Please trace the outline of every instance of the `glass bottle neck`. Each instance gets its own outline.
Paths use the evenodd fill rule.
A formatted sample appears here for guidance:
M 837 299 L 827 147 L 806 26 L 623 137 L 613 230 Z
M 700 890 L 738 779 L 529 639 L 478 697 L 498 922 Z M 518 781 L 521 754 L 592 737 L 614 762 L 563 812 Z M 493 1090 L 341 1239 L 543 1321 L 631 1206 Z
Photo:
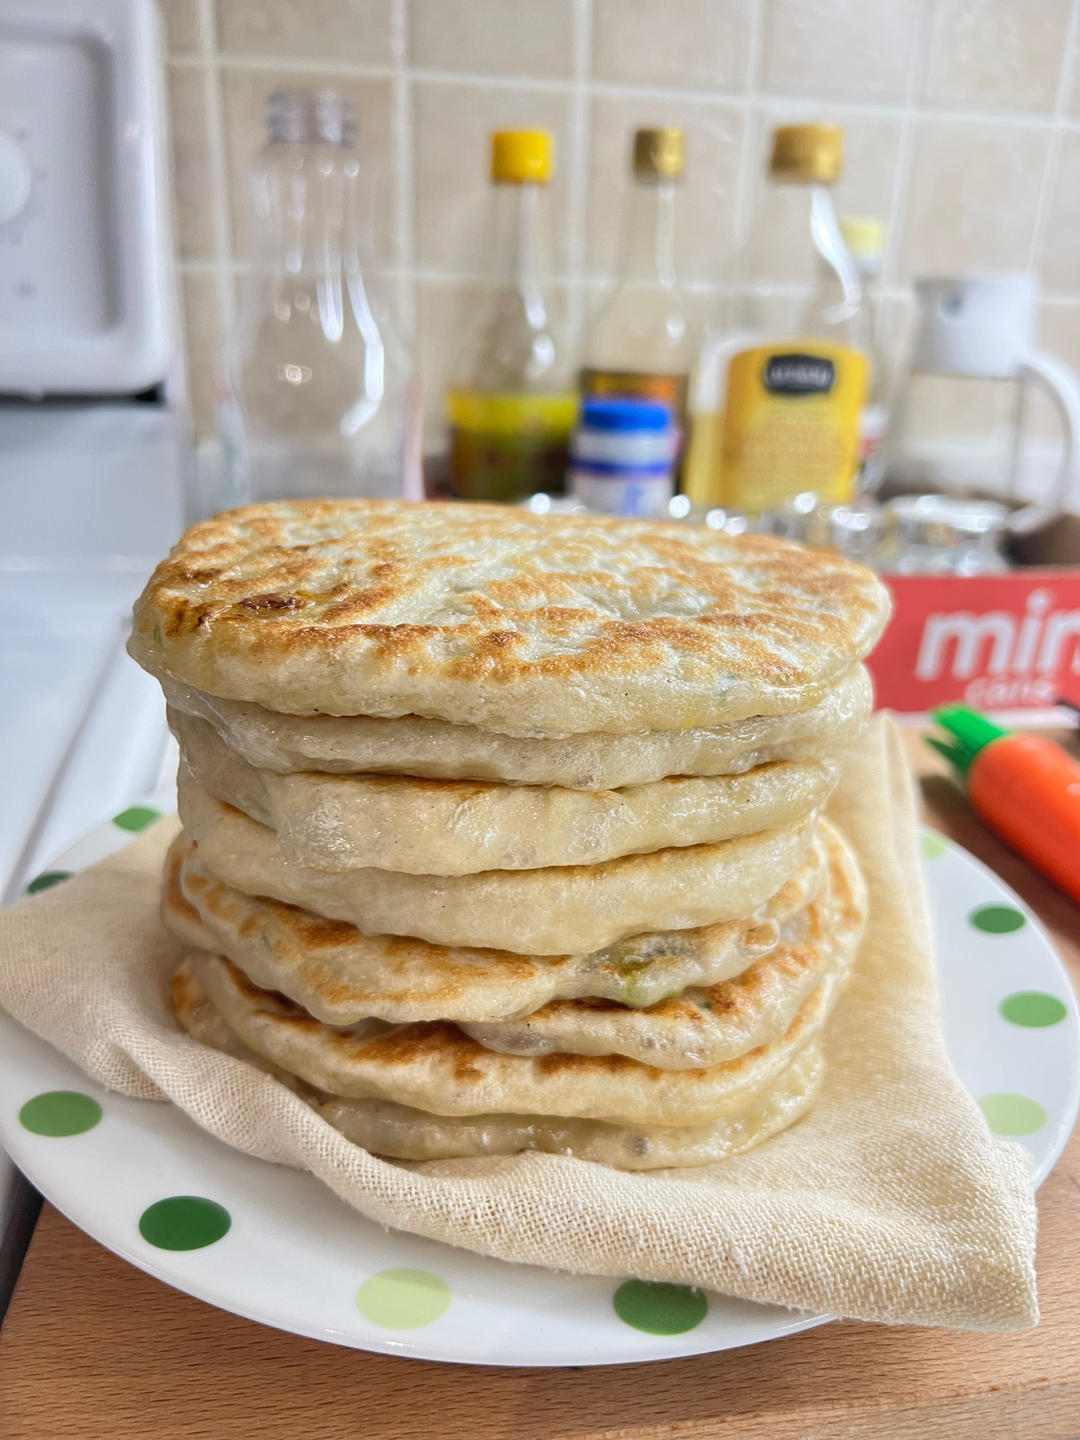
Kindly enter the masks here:
M 631 189 L 625 243 L 619 277 L 621 282 L 652 284 L 671 289 L 677 284 L 675 254 L 677 184 L 671 180 L 648 181 L 635 178 Z
M 355 155 L 346 147 L 322 142 L 270 143 L 257 157 L 251 172 L 250 253 L 254 270 L 280 275 L 323 274 L 358 269 L 361 255 L 370 261 L 370 241 L 358 179 L 359 169 Z
M 501 287 L 513 286 L 524 291 L 537 288 L 546 265 L 546 237 L 543 228 L 546 217 L 545 195 L 546 187 L 535 184 L 496 183 L 494 187 L 485 279 Z
M 811 242 L 821 264 L 825 277 L 819 291 L 822 318 L 829 324 L 841 324 L 854 318 L 861 304 L 861 286 L 859 274 L 839 227 L 834 208 L 830 189 L 823 185 L 809 186 L 809 221 Z
M 734 331 L 827 334 L 846 329 L 859 313 L 861 298 L 860 278 L 839 228 L 829 187 L 769 177 L 759 195 L 748 231 L 744 233 L 733 269 L 733 293 L 728 311 L 730 328 Z
M 859 273 L 841 232 L 837 221 L 829 187 L 819 184 L 793 186 L 789 184 L 782 187 L 807 217 L 811 252 L 814 257 L 815 289 L 803 312 L 800 328 L 808 334 L 834 334 L 852 344 L 865 312 L 861 313 L 862 291 Z
M 535 184 L 495 183 L 490 200 L 485 261 L 481 277 L 486 293 L 476 310 L 475 323 L 462 350 L 454 372 L 456 388 L 511 392 L 561 387 L 564 360 L 551 319 L 546 291 L 548 246 L 545 187 Z

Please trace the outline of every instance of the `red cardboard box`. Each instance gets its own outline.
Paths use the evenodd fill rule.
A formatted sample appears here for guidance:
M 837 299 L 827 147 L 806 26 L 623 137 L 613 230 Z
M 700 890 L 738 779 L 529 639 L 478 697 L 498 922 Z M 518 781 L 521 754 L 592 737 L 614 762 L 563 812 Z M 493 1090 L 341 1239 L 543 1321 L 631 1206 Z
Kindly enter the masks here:
M 922 712 L 945 702 L 961 701 L 984 711 L 1050 710 L 1061 697 L 1074 697 L 1080 688 L 1080 568 L 1029 567 L 997 575 L 974 577 L 939 576 L 884 577 L 893 594 L 895 609 L 891 623 L 868 663 L 875 680 L 878 705 L 904 712 Z

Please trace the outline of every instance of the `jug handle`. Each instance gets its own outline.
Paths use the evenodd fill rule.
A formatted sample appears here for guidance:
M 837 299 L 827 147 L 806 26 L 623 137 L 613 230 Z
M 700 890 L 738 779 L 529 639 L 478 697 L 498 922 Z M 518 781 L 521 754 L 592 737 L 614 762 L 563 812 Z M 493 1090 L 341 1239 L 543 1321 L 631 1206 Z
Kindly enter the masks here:
M 1063 428 L 1064 453 L 1052 491 L 1046 502 L 1033 502 L 1012 513 L 1009 518 L 1010 533 L 1029 534 L 1056 519 L 1064 509 L 1071 481 L 1076 473 L 1077 449 L 1080 438 L 1080 390 L 1075 373 L 1066 365 L 1055 357 L 1041 351 L 1031 353 L 1020 362 L 1020 372 L 1034 381 L 1049 395 Z

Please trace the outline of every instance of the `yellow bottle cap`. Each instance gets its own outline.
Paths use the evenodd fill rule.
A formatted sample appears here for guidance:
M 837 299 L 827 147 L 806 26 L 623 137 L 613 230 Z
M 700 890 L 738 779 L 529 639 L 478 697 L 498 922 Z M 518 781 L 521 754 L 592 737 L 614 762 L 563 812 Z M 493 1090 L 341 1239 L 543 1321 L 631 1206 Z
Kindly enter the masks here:
M 841 126 L 830 124 L 804 124 L 778 127 L 774 132 L 770 171 L 771 178 L 792 182 L 828 184 L 838 179 L 842 171 L 844 154 L 844 132 Z
M 633 174 L 641 179 L 679 179 L 683 175 L 685 156 L 685 132 L 679 127 L 651 127 L 638 129 L 634 135 L 633 160 Z
M 883 252 L 885 231 L 883 222 L 875 217 L 845 217 L 840 222 L 840 230 L 849 249 L 854 256 L 867 259 L 879 259 Z
M 522 184 L 527 183 L 546 184 L 551 178 L 554 166 L 554 138 L 546 131 L 511 131 L 496 131 L 492 136 L 491 165 L 491 178 L 497 182 Z

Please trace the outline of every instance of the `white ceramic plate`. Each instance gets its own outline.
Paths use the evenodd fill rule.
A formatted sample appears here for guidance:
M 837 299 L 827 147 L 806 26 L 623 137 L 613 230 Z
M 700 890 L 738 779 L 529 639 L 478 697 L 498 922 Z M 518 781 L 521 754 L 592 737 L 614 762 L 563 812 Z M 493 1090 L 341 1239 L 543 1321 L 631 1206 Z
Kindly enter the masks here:
M 102 1244 L 157 1278 L 219 1307 L 279 1328 L 343 1345 L 447 1362 L 547 1366 L 623 1363 L 669 1358 L 752 1344 L 820 1324 L 830 1318 L 757 1305 L 679 1287 L 574 1277 L 484 1258 L 406 1234 L 386 1232 L 349 1209 L 312 1177 L 245 1157 L 212 1138 L 174 1107 L 126 1099 L 102 1090 L 48 1046 L 6 1018 L 0 1020 L 0 1142 L 51 1203 Z M 961 1075 L 999 1133 L 1019 1136 L 1035 1155 L 1040 1180 L 1049 1172 L 1071 1131 L 1080 1097 L 1080 1030 L 1069 982 L 1044 932 L 1016 896 L 971 856 L 927 831 L 924 846 L 949 1049 Z M 77 871 L 123 845 L 156 809 L 153 801 L 98 829 L 59 860 L 53 873 Z

